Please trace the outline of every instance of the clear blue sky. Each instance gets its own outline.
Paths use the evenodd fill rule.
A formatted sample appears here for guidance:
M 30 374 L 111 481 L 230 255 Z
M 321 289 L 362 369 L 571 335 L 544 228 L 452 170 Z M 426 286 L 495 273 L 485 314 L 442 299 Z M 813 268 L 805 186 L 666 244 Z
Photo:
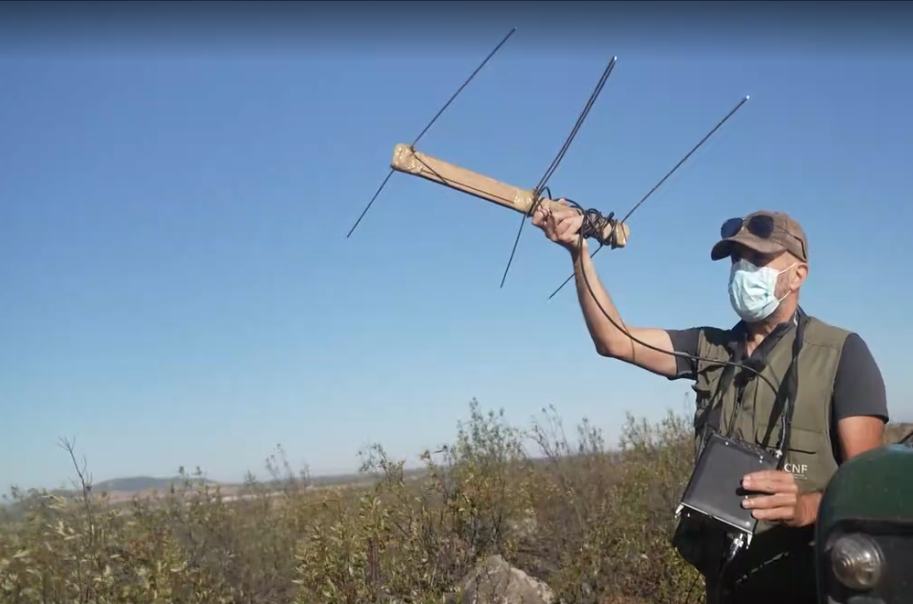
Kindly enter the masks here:
M 552 191 L 607 210 L 625 211 L 745 93 L 753 98 L 633 219 L 630 248 L 600 255 L 599 269 L 629 323 L 667 327 L 734 324 L 726 292 L 727 266 L 710 262 L 708 254 L 722 220 L 760 207 L 786 209 L 802 222 L 809 235 L 813 267 L 802 300 L 809 313 L 862 334 L 883 370 L 893 419 L 913 421 L 913 379 L 909 370 L 913 125 L 910 109 L 913 44 L 900 32 L 910 7 L 791 7 L 532 5 L 417 7 L 381 7 L 194 5 L 87 7 L 17 5 L 0 7 L 0 488 L 61 485 L 71 474 L 56 438 L 74 435 L 97 480 L 126 475 L 172 475 L 180 465 L 201 467 L 212 479 L 237 480 L 249 469 L 262 476 L 263 459 L 281 442 L 293 463 L 320 473 L 354 470 L 359 447 L 377 441 L 404 458 L 451 439 L 473 396 L 522 426 L 545 405 L 554 404 L 570 426 L 586 415 L 615 439 L 626 410 L 655 419 L 669 408 L 682 410 L 688 383 L 670 382 L 595 355 L 570 289 L 548 303 L 545 296 L 569 271 L 567 254 L 528 229 L 506 288 L 497 288 L 519 215 L 399 174 L 351 240 L 344 234 L 384 174 L 395 142 L 408 142 L 499 38 L 513 25 L 520 30 L 419 145 L 427 152 L 516 184 L 532 187 L 559 146 L 607 60 L 617 54 L 620 62 L 552 184 Z

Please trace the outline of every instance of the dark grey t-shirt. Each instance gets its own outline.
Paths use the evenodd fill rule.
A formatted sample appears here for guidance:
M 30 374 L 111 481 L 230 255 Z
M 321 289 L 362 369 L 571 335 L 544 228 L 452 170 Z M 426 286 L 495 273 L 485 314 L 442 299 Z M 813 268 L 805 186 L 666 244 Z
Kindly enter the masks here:
M 887 409 L 885 385 L 879 369 L 865 342 L 858 334 L 851 333 L 845 341 L 836 375 L 832 403 L 833 425 L 841 419 L 854 416 L 876 416 L 887 422 L 889 418 Z M 682 330 L 668 330 L 675 351 L 694 355 L 698 354 L 698 340 L 701 327 Z M 677 375 L 671 379 L 687 378 L 695 379 L 696 366 L 695 361 L 677 356 Z M 757 353 L 768 348 L 766 340 L 758 348 Z

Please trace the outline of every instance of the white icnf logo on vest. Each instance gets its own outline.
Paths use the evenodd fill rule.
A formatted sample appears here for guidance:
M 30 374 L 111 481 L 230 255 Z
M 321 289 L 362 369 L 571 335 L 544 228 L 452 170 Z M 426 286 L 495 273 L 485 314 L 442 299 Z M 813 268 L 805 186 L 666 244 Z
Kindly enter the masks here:
M 784 463 L 784 470 L 789 472 L 793 474 L 795 478 L 800 480 L 804 480 L 808 477 L 806 475 L 808 471 L 808 464 Z

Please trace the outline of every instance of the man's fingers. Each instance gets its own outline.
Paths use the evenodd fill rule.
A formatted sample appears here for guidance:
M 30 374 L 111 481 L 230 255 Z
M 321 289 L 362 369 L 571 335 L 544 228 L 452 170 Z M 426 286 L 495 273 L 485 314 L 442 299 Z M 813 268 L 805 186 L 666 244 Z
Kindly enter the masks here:
M 582 226 L 583 218 L 579 211 L 562 200 L 557 203 L 539 204 L 531 214 L 531 222 L 542 230 L 548 239 L 568 248 L 570 244 L 577 243 L 579 230 Z
M 577 215 L 579 214 L 576 209 L 570 207 L 565 205 L 560 206 L 552 205 L 548 207 L 548 212 L 560 222 L 564 218 Z M 544 205 L 539 207 L 545 207 Z
M 749 497 L 743 500 L 742 505 L 745 509 L 765 510 L 782 507 L 794 507 L 796 503 L 796 496 L 789 493 L 779 493 L 774 495 L 762 496 L 757 496 Z
M 536 206 L 536 207 L 533 213 L 534 217 L 538 216 L 543 219 L 547 217 L 551 213 L 549 206 L 544 204 L 540 204 Z
M 798 492 L 798 488 L 796 484 L 795 479 L 791 473 L 784 471 L 772 471 L 768 470 L 751 473 L 743 477 L 742 482 L 742 487 L 750 491 L 769 493 L 793 493 Z
M 568 216 L 561 219 L 557 226 L 556 231 L 560 238 L 570 234 L 576 234 L 579 230 L 582 224 L 582 221 L 579 216 Z
M 791 507 L 776 507 L 778 508 L 764 509 L 760 509 L 752 511 L 752 516 L 758 520 L 773 521 L 792 521 L 795 515 L 795 510 Z

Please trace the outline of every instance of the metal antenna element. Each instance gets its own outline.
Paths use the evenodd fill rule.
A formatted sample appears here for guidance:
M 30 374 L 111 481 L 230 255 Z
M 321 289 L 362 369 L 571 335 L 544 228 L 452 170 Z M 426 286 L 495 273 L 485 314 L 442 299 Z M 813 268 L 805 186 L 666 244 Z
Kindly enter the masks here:
M 748 94 L 739 101 L 737 105 L 716 124 L 687 154 L 648 191 L 646 195 L 633 206 L 625 215 L 621 222 L 623 223 L 686 161 L 733 115 L 751 98 Z
M 727 121 L 751 98 L 748 94 L 740 100 L 736 106 L 732 109 L 694 146 L 681 159 L 627 212 L 619 223 L 622 224 L 627 221 L 630 216 L 669 178 Z M 548 296 L 548 299 L 552 299 L 565 285 L 572 280 L 575 274 L 571 274 L 561 285 Z M 600 245 L 590 256 L 592 258 L 604 247 Z
M 547 187 L 547 183 L 560 164 L 602 90 L 608 78 L 611 74 L 617 61 L 617 56 L 613 56 L 606 67 L 578 117 L 576 122 L 561 148 L 540 179 L 534 190 L 535 201 L 531 207 L 529 213 L 522 215 L 515 239 L 499 287 L 503 288 L 517 248 L 527 217 L 534 213 L 542 199 L 541 194 Z
M 518 29 L 514 26 L 485 58 L 459 87 L 441 108 L 415 138 L 410 145 L 413 146 L 418 142 L 438 119 L 442 114 L 487 63 L 500 49 L 515 32 Z M 361 221 L 373 204 L 395 171 L 391 168 L 386 176 L 360 215 L 346 235 L 346 239 L 350 237 Z

